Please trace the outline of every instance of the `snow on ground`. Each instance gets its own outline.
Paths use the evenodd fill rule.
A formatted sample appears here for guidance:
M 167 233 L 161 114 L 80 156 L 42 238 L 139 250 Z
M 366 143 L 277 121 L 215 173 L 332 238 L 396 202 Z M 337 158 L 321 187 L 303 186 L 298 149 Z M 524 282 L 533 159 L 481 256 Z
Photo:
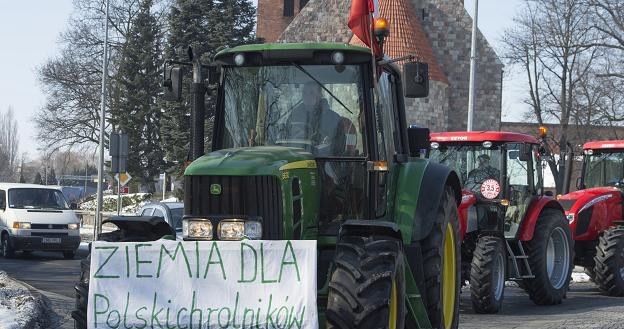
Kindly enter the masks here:
M 124 214 L 135 214 L 140 206 L 149 201 L 152 195 L 149 193 L 134 193 L 130 194 L 125 194 L 121 196 L 122 212 Z M 115 194 L 103 195 L 103 211 L 108 212 L 116 212 L 117 208 L 117 195 Z M 97 202 L 95 197 L 94 197 L 80 204 L 80 210 L 95 211 L 96 209 Z
M 19 329 L 33 326 L 40 312 L 40 302 L 31 295 L 27 288 L 14 281 L 4 272 L 0 271 L 0 328 L 5 329 Z

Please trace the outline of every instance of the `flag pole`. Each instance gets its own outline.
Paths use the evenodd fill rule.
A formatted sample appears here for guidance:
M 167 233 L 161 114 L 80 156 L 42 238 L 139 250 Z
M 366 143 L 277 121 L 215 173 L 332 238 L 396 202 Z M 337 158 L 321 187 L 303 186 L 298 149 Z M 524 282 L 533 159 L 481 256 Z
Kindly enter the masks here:
M 369 38 L 371 53 L 372 61 L 373 77 L 374 77 L 373 81 L 373 85 L 376 90 L 377 86 L 377 66 L 373 40 L 374 36 L 374 18 L 373 13 L 369 13 Z M 373 102 L 374 100 L 374 93 L 373 95 Z

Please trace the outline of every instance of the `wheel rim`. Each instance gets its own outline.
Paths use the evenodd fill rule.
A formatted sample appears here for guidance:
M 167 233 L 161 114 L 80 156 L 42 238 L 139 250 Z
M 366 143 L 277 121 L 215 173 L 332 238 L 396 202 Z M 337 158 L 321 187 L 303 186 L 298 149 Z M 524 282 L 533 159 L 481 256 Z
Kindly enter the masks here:
M 443 289 L 442 297 L 442 304 L 444 325 L 445 329 L 450 329 L 453 323 L 455 312 L 456 274 L 455 238 L 453 232 L 453 226 L 449 223 L 446 228 L 443 250 L 442 289 Z
M 505 278 L 504 269 L 504 264 L 503 254 L 497 251 L 494 261 L 494 266 L 492 275 L 493 279 L 492 285 L 494 288 L 494 294 L 496 301 L 501 300 L 504 289 Z
M 389 321 L 388 328 L 391 329 L 396 329 L 397 317 L 397 305 L 398 307 L 397 294 L 396 282 L 394 279 L 392 282 L 390 301 L 389 310 Z
M 569 249 L 568 240 L 562 227 L 556 227 L 551 233 L 548 240 L 546 255 L 546 266 L 547 272 L 551 285 L 556 289 L 561 288 L 565 283 L 569 274 Z

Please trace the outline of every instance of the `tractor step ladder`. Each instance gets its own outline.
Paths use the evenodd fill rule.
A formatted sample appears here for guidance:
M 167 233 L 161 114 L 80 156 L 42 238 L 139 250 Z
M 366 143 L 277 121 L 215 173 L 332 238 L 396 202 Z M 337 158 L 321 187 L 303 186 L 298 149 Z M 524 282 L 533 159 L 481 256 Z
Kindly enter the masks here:
M 526 254 L 521 241 L 519 240 L 515 241 L 517 242 L 518 256 L 511 247 L 508 240 L 505 240 L 506 245 L 509 257 L 513 266 L 513 275 L 510 276 L 512 280 L 529 279 L 536 278 L 532 272 L 530 265 L 528 261 L 529 256 Z M 521 260 L 521 266 L 519 266 L 519 260 Z M 525 270 L 521 270 L 522 266 Z

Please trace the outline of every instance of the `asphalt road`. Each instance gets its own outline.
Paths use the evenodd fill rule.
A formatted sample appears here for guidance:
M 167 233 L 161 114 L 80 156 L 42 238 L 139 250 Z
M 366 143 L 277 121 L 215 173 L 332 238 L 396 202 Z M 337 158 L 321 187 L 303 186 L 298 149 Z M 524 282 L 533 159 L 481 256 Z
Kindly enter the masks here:
M 506 288 L 504 305 L 502 310 L 499 314 L 491 315 L 474 314 L 471 308 L 469 291 L 464 287 L 461 297 L 460 320 L 460 328 L 474 329 L 491 328 L 594 328 L 608 329 L 624 328 L 624 298 L 609 297 L 602 295 L 592 283 L 573 283 L 566 299 L 561 305 L 551 306 L 538 306 L 529 300 L 527 295 L 519 288 L 511 286 Z M 8 259 L 0 258 L 0 270 L 5 271 L 11 276 L 32 286 L 53 299 L 56 309 L 64 309 L 65 313 L 73 307 L 74 290 L 73 285 L 79 277 L 79 258 L 85 256 L 84 252 L 78 255 L 75 260 L 64 260 L 61 253 L 49 253 L 37 252 L 25 257 L 20 255 L 14 259 Z M 71 322 L 66 318 L 64 328 Z

